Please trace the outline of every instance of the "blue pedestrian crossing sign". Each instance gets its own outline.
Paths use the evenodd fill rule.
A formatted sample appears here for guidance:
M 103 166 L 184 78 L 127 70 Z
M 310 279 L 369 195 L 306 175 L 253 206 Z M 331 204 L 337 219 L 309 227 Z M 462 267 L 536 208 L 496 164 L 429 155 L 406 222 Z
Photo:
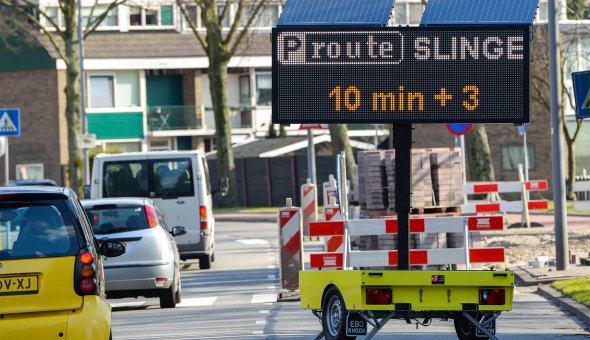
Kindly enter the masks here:
M 575 101 L 576 111 L 576 118 L 581 119 L 590 118 L 590 71 L 583 71 L 581 72 L 576 72 L 572 73 L 573 84 L 574 88 Z
M 0 136 L 16 136 L 16 137 L 20 136 L 20 109 L 0 109 Z

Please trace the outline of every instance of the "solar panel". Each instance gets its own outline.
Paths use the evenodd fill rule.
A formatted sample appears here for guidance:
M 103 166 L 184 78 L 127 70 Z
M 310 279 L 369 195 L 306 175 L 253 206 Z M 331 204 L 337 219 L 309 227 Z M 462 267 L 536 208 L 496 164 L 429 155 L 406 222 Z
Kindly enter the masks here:
M 277 26 L 320 25 L 324 25 L 385 26 L 388 22 L 393 6 L 395 0 L 292 0 L 288 0 L 285 5 L 281 15 Z
M 481 25 L 490 24 L 532 24 L 538 4 L 539 0 L 429 0 L 427 4 L 421 20 L 421 25 L 425 26 L 430 25 L 438 25 L 463 24 L 472 25 L 477 24 Z

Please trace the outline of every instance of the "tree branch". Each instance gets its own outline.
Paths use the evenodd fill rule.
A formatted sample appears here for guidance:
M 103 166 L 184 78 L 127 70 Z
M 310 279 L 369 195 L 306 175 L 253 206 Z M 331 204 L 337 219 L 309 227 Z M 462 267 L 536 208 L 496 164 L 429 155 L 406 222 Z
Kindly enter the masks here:
M 181 0 L 176 0 L 176 2 L 181 11 L 182 14 L 184 18 L 189 25 L 193 33 L 199 42 L 206 53 L 208 56 L 209 54 L 209 47 L 207 43 L 203 37 L 202 37 L 198 31 L 198 28 L 196 27 L 196 23 L 193 22 L 186 11 L 185 7 L 181 2 Z M 202 10 L 202 2 L 200 5 L 198 1 L 195 1 L 196 6 L 200 7 Z
M 238 36 L 234 38 L 232 36 L 228 35 L 225 40 L 226 43 L 229 47 L 227 55 L 227 59 L 230 59 L 235 53 L 240 43 L 243 38 L 247 33 L 250 27 L 264 6 L 267 2 L 267 0 L 260 0 L 256 6 L 254 10 L 248 19 L 247 24 L 243 25 L 243 29 L 239 32 Z M 240 3 L 243 1 L 241 0 Z
M 92 17 L 92 13 L 93 13 L 95 8 L 98 4 L 96 2 L 91 11 L 87 26 L 84 32 L 84 39 L 86 39 L 91 33 L 95 31 L 97 27 L 101 24 L 108 15 L 111 10 L 126 2 L 128 0 L 117 0 L 110 3 L 105 11 L 100 15 L 92 22 L 92 26 L 89 28 Z

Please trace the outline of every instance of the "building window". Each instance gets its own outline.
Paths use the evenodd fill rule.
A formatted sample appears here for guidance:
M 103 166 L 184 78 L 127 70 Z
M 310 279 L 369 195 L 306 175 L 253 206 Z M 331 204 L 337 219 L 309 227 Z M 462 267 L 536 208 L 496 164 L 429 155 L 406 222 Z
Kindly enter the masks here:
M 52 21 L 61 28 L 65 27 L 65 22 L 62 13 L 60 12 L 58 7 L 46 7 L 45 9 L 45 13 L 49 18 Z M 46 22 L 45 26 L 52 27 L 54 27 L 47 21 L 49 20 L 45 20 Z
M 16 180 L 37 180 L 44 179 L 44 165 L 41 163 L 36 163 L 32 164 L 16 164 Z
M 269 74 L 260 74 L 256 76 L 256 101 L 257 105 L 268 106 L 272 105 L 272 76 Z
M 90 101 L 89 106 L 93 108 L 110 108 L 114 107 L 114 81 L 113 76 L 98 75 L 89 77 L 90 81 L 89 92 L 90 90 Z
M 590 4 L 585 0 L 566 0 L 567 12 L 567 19 L 574 20 L 590 20 Z
M 90 25 L 93 25 L 98 18 L 109 8 L 105 5 L 98 5 L 93 8 L 91 7 L 82 7 L 82 22 L 83 26 L 88 26 L 90 20 Z M 102 21 L 99 25 L 101 27 L 109 27 L 118 26 L 118 13 L 116 7 L 109 11 L 106 17 Z M 92 12 L 92 19 L 89 18 Z
M 250 96 L 250 77 L 247 75 L 243 75 L 239 77 L 240 95 L 240 106 L 249 106 L 251 105 Z
M 222 27 L 225 28 L 229 28 L 230 26 L 230 15 L 231 7 L 227 9 L 227 10 L 224 17 L 222 19 Z M 221 16 L 225 7 L 226 6 L 230 6 L 231 4 L 231 2 L 227 2 L 227 4 L 225 5 L 218 5 L 217 8 L 217 15 L 220 16 Z
M 501 147 L 501 159 L 502 171 L 518 171 L 519 164 L 523 164 L 524 168 L 524 149 L 522 145 L 505 145 Z M 529 170 L 533 171 L 536 169 L 535 154 L 535 144 L 528 144 L 527 147 L 528 152 L 528 156 Z
M 278 14 L 279 10 L 278 5 L 265 5 L 259 12 L 256 19 L 252 23 L 251 27 L 275 27 L 278 19 Z M 252 14 L 256 7 L 254 6 L 248 6 L 244 8 L 242 13 L 241 22 L 242 26 L 245 26 L 248 20 Z
M 137 7 L 133 6 L 129 8 L 129 20 L 131 26 L 170 26 L 174 24 L 173 5 L 165 5 L 165 6 L 145 8 Z
M 400 1 L 396 2 L 394 9 L 394 20 L 395 24 L 402 25 L 416 25 L 420 24 L 421 19 L 424 8 L 424 6 L 420 0 L 407 0 L 405 1 Z

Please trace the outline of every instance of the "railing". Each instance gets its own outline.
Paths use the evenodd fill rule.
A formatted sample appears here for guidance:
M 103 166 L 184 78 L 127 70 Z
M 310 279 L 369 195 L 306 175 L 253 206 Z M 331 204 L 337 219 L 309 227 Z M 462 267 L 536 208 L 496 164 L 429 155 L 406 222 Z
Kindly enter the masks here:
M 152 106 L 148 107 L 147 120 L 149 131 L 180 130 L 200 129 L 204 128 L 202 111 L 200 107 L 192 105 L 181 105 L 177 106 Z
M 229 107 L 231 129 L 253 129 L 253 121 L 254 107 L 248 106 L 243 106 L 235 107 L 231 106 L 233 107 Z M 215 125 L 214 120 L 214 115 L 213 108 L 207 107 L 205 109 L 205 115 L 207 118 L 207 126 L 210 128 L 214 128 Z

